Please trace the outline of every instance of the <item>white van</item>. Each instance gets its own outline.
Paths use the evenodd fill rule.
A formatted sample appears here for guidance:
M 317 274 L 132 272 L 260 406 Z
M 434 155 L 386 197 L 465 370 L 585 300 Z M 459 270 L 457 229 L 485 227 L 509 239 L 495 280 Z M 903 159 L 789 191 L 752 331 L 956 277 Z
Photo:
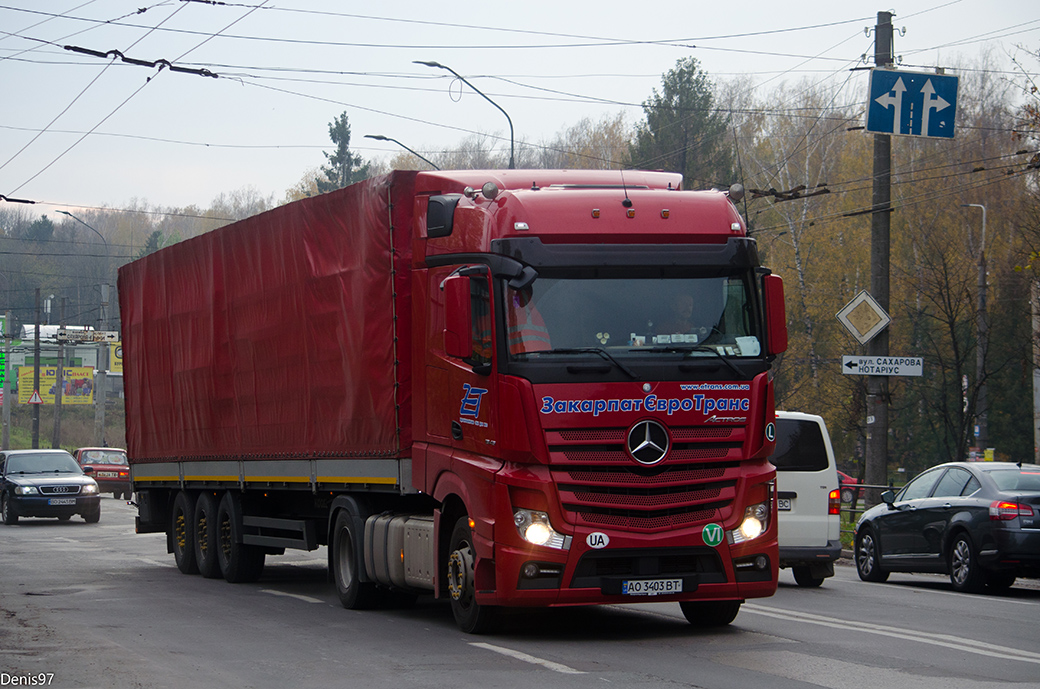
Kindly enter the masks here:
M 841 556 L 840 527 L 840 492 L 834 453 L 824 420 L 820 416 L 796 412 L 776 411 L 776 449 L 770 460 L 777 469 L 778 532 L 780 568 L 791 567 L 797 584 L 804 587 L 819 587 L 824 579 L 834 575 L 833 563 Z

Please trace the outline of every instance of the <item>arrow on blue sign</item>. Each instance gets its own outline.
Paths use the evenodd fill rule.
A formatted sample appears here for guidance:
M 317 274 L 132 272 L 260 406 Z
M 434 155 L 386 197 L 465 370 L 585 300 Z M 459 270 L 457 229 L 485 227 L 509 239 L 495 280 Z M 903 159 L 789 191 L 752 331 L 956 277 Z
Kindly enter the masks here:
M 937 138 L 953 138 L 958 82 L 958 78 L 953 76 L 879 69 L 871 71 L 866 129 L 872 132 L 888 134 L 921 136 Z

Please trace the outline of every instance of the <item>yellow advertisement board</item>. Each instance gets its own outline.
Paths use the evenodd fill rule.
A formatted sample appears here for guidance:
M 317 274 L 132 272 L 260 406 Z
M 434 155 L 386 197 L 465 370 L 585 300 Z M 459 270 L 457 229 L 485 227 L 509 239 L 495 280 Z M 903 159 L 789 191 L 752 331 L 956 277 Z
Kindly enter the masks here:
M 64 385 L 62 395 L 62 405 L 72 404 L 87 405 L 93 404 L 93 389 L 94 383 L 92 367 L 65 367 L 64 371 Z M 45 366 L 40 368 L 40 381 L 39 394 L 44 405 L 55 405 L 57 366 Z M 19 368 L 18 383 L 18 404 L 28 404 L 34 392 L 34 370 L 32 366 L 23 366 Z
M 122 374 L 123 370 L 122 347 L 121 342 L 116 342 L 109 345 L 109 362 L 108 371 L 111 373 L 117 373 Z

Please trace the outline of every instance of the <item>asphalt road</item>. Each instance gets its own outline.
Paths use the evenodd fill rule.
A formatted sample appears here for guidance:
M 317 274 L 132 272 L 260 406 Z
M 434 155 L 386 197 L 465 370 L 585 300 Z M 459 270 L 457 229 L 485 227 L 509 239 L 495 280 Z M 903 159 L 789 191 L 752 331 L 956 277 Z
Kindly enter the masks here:
M 1040 645 L 1036 631 L 1040 610 L 1040 584 L 1023 581 L 1002 595 L 968 595 L 952 592 L 946 577 L 894 575 L 888 584 L 861 583 L 848 563 L 818 589 L 800 589 L 785 570 L 776 597 L 747 602 L 730 628 L 711 632 L 693 630 L 684 620 L 677 604 L 659 603 L 538 611 L 511 616 L 504 632 L 493 636 L 469 636 L 457 631 L 446 604 L 423 598 L 414 608 L 363 612 L 343 610 L 325 576 L 325 550 L 271 557 L 259 583 L 237 585 L 180 574 L 166 551 L 164 535 L 134 535 L 134 507 L 106 497 L 100 524 L 23 519 L 18 526 L 0 526 L 0 689 L 6 686 L 97 687 L 292 687 L 407 688 L 570 687 L 851 688 L 980 689 L 1040 686 Z

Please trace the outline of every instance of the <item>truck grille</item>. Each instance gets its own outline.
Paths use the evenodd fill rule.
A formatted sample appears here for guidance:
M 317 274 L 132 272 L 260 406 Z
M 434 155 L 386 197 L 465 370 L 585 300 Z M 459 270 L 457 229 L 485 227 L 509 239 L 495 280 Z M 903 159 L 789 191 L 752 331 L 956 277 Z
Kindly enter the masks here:
M 669 429 L 671 448 L 665 460 L 653 466 L 640 465 L 631 458 L 625 447 L 627 428 L 575 429 L 548 431 L 551 471 L 566 517 L 572 524 L 644 532 L 663 531 L 723 519 L 729 515 L 737 488 L 744 429 L 731 427 L 678 427 Z

